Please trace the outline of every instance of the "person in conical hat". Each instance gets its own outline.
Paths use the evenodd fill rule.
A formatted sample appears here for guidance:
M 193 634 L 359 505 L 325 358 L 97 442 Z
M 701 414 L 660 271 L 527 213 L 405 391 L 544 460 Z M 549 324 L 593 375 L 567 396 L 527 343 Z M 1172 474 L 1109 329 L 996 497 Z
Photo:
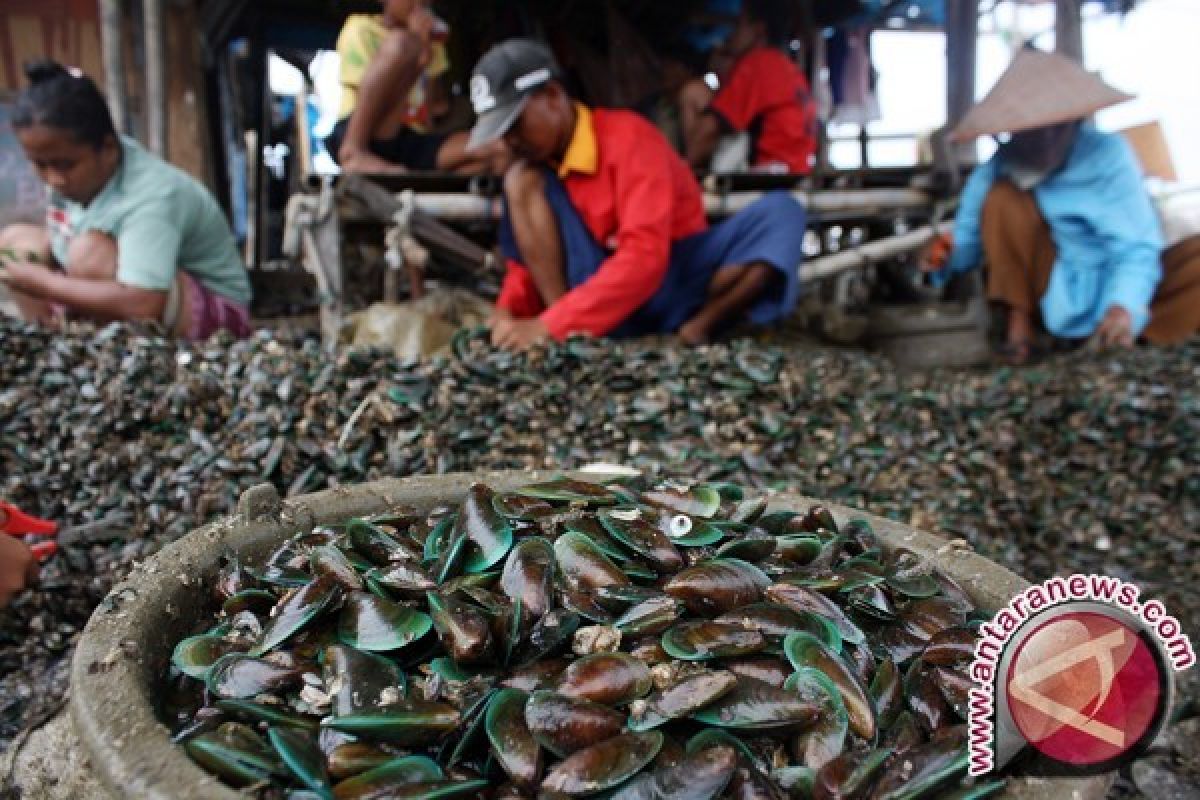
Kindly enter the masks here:
M 1131 346 L 1138 337 L 1162 344 L 1182 341 L 1200 328 L 1200 238 L 1183 241 L 1164 254 L 1161 229 L 1132 150 L 1121 136 L 1098 131 L 1087 119 L 1098 110 L 1131 99 L 1068 58 L 1027 47 L 1020 51 L 986 97 L 967 113 L 950 138 L 969 142 L 982 135 L 996 136 L 1000 146 L 992 158 L 974 170 L 963 189 L 953 235 L 934 244 L 923 264 L 939 284 L 986 261 L 989 298 L 1008 309 L 1006 355 L 1019 364 L 1030 357 L 1039 321 L 1052 336 L 1077 340 L 1095 336 L 1106 346 Z

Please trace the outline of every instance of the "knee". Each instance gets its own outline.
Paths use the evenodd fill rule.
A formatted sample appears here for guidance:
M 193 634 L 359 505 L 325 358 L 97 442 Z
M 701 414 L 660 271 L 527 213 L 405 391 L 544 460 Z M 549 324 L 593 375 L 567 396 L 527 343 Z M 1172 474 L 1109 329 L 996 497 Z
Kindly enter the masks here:
M 712 89 L 701 79 L 697 78 L 688 81 L 679 89 L 678 100 L 681 106 L 698 111 L 706 108 L 711 101 L 713 96 Z
M 35 249 L 40 250 L 47 240 L 46 230 L 40 226 L 26 223 L 17 223 L 0 228 L 0 247 L 7 248 Z
M 116 277 L 117 267 L 117 244 L 114 238 L 98 231 L 89 231 L 74 237 L 68 249 L 67 269 L 70 276 L 91 280 L 112 280 Z
M 545 190 L 545 179 L 541 169 L 523 160 L 518 160 L 511 165 L 505 173 L 503 181 L 505 196 L 509 203 L 515 205 L 521 204 L 532 197 L 541 196 Z
M 422 45 L 418 38 L 406 29 L 397 29 L 388 33 L 382 42 L 374 57 L 383 69 L 411 69 L 419 64 L 422 51 Z

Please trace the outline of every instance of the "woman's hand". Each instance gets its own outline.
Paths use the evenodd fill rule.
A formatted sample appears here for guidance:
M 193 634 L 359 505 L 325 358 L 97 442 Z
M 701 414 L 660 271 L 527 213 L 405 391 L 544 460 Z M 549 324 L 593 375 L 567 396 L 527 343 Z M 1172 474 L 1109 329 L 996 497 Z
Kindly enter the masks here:
M 1107 347 L 1132 347 L 1134 340 L 1132 329 L 1132 317 L 1129 311 L 1120 305 L 1112 305 L 1108 309 L 1096 330 L 1095 335 L 1101 344 Z
M 14 595 L 36 582 L 39 570 L 37 561 L 27 546 L 19 540 L 11 536 L 0 533 L 0 607 L 6 606 Z
M 43 266 L 20 260 L 6 260 L 0 264 L 0 282 L 10 289 L 31 297 L 43 297 L 44 290 L 42 278 L 46 275 L 47 269 Z

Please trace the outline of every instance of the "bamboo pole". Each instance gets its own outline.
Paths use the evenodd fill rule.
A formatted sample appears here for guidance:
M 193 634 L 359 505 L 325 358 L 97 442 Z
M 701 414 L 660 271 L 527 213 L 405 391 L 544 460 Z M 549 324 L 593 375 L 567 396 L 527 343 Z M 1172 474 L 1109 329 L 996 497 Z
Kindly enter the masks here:
M 101 41 L 106 95 L 114 125 L 118 133 L 128 133 L 127 98 L 122 40 L 121 0 L 100 0 Z
M 167 102 L 164 35 L 163 0 L 143 0 L 144 47 L 145 51 L 146 120 L 147 146 L 153 152 L 163 158 L 167 158 L 166 111 Z

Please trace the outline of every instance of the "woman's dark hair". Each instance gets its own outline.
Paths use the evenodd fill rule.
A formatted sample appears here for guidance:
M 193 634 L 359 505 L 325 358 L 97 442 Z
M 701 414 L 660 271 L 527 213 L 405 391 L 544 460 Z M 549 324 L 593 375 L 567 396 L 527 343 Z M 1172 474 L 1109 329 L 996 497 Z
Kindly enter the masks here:
M 105 98 L 93 81 L 87 76 L 74 74 L 53 60 L 38 60 L 24 64 L 24 71 L 30 83 L 17 97 L 12 114 L 12 126 L 19 129 L 39 125 L 61 129 L 69 132 L 78 141 L 98 149 L 117 134 Z

